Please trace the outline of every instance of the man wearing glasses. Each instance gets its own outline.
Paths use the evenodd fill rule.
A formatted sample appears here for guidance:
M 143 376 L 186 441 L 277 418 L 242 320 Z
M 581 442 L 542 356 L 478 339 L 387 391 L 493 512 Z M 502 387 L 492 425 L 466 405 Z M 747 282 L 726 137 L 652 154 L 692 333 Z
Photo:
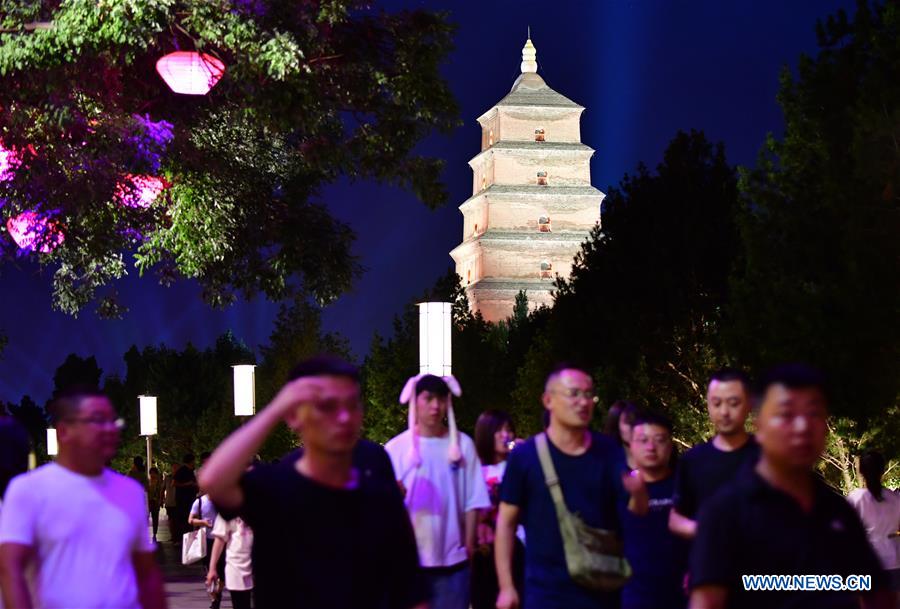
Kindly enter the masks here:
M 86 609 L 104 607 L 156 609 L 166 607 L 162 576 L 154 557 L 155 544 L 150 539 L 147 507 L 143 489 L 137 482 L 105 467 L 118 448 L 122 423 L 108 398 L 96 389 L 74 388 L 60 393 L 47 408 L 57 432 L 58 454 L 56 461 L 15 478 L 8 487 L 0 520 L 0 584 L 6 606 L 25 609 L 77 607 Z
M 428 593 L 420 570 L 413 531 L 395 483 L 382 472 L 391 465 L 383 448 L 367 443 L 364 450 L 358 450 L 363 414 L 357 368 L 340 360 L 323 356 L 303 362 L 292 371 L 290 379 L 269 405 L 222 443 L 200 471 L 200 483 L 220 509 L 222 516 L 239 515 L 255 532 L 252 555 L 256 609 L 306 608 L 353 609 L 407 609 L 423 606 Z M 304 450 L 272 465 L 262 464 L 245 473 L 246 466 L 281 420 L 303 440 Z
M 610 438 L 590 430 L 596 399 L 592 378 L 585 370 L 569 365 L 559 365 L 548 376 L 542 397 L 543 407 L 550 413 L 546 436 L 550 454 L 568 511 L 578 513 L 587 525 L 600 529 L 619 530 L 618 503 L 627 501 L 629 510 L 639 513 L 647 512 L 647 491 L 639 472 L 627 475 L 623 448 Z M 515 534 L 518 523 L 524 525 L 527 542 L 524 595 L 524 607 L 546 609 L 602 609 L 619 607 L 619 594 L 615 592 L 598 592 L 579 586 L 569 576 L 556 510 L 541 467 L 535 440 L 531 438 L 511 452 L 501 489 L 495 546 L 495 558 L 500 589 L 497 604 L 498 609 L 513 609 L 523 606 L 514 585 L 512 565 Z

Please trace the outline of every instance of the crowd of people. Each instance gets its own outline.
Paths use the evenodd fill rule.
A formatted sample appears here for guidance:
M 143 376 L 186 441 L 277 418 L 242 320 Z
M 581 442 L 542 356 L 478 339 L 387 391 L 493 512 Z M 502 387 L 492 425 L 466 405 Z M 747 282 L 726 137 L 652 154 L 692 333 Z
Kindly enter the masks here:
M 0 585 L 6 607 L 74 607 L 165 608 L 162 576 L 154 557 L 160 507 L 165 507 L 176 544 L 185 532 L 202 529 L 208 548 L 203 564 L 213 609 L 218 608 L 224 583 L 234 607 L 341 609 L 684 609 L 891 608 L 900 589 L 900 494 L 882 486 L 886 460 L 875 452 L 861 455 L 858 466 L 866 485 L 844 498 L 823 481 L 814 469 L 827 443 L 828 387 L 820 372 L 803 364 L 781 365 L 762 375 L 755 386 L 742 371 L 726 369 L 714 374 L 707 387 L 708 414 L 716 435 L 678 455 L 672 423 L 661 411 L 619 400 L 610 407 L 603 433 L 591 431 L 598 400 L 591 375 L 577 366 L 561 365 L 549 372 L 541 398 L 546 429 L 528 439 L 517 438 L 509 413 L 488 409 L 478 418 L 472 437 L 458 429 L 452 403 L 463 391 L 454 376 L 416 375 L 401 388 L 400 402 L 408 408 L 408 428 L 382 446 L 362 438 L 363 405 L 357 368 L 328 356 L 302 362 L 270 404 L 199 461 L 189 454 L 164 478 L 137 457 L 127 477 L 106 467 L 119 445 L 119 420 L 107 396 L 83 387 L 60 393 L 48 409 L 57 430 L 59 452 L 56 461 L 26 473 L 21 454 L 28 444 L 14 424 L 0 421 Z M 253 459 L 270 433 L 283 422 L 297 435 L 302 446 L 271 465 Z M 774 584 L 747 579 L 786 576 Z M 752 413 L 756 432 L 747 431 Z

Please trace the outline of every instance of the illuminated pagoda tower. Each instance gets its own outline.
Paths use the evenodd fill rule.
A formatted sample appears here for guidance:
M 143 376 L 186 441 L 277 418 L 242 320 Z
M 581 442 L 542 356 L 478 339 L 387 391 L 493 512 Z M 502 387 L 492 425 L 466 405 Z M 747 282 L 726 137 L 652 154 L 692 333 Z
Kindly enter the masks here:
M 553 282 L 557 274 L 567 277 L 580 246 L 598 222 L 603 193 L 591 186 L 590 161 L 594 151 L 580 141 L 580 117 L 584 108 L 550 88 L 537 73 L 536 51 L 529 37 L 522 51 L 521 73 L 508 95 L 477 119 L 482 129 L 481 152 L 468 162 L 474 172 L 473 195 L 458 207 L 464 215 L 463 242 L 450 253 L 465 287 L 471 308 L 480 312 L 488 321 L 498 321 L 511 316 L 517 293 L 525 291 L 531 308 L 552 302 Z

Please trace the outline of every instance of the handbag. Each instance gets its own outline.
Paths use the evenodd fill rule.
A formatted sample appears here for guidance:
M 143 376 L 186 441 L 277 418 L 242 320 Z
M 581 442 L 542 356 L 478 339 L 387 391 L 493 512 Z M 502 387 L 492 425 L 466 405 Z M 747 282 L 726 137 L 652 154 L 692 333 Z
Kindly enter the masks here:
M 206 556 L 208 551 L 207 542 L 206 527 L 201 527 L 183 534 L 182 539 L 182 564 L 187 565 L 192 564 L 200 560 Z M 198 507 L 202 517 L 202 498 L 198 498 L 199 503 Z
M 591 527 L 576 513 L 570 512 L 566 505 L 550 453 L 546 433 L 541 433 L 534 437 L 544 479 L 553 500 L 561 534 L 568 573 L 574 582 L 581 586 L 592 590 L 613 591 L 622 587 L 632 575 L 632 569 L 624 555 L 622 542 L 618 535 L 613 531 Z

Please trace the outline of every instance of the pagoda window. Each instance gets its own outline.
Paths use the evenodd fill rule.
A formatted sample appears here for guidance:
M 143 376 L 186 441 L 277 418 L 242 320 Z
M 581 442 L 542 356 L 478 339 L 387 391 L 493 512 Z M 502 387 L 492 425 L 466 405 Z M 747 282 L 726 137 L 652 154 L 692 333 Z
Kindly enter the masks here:
M 486 176 L 482 175 L 481 184 L 481 188 L 483 191 L 486 187 L 487 186 L 486 181 Z
M 539 129 L 535 129 L 535 141 L 538 142 L 544 142 L 545 140 L 545 130 L 542 128 L 537 128 Z
M 553 271 L 551 262 L 545 260 L 540 263 L 540 279 L 553 279 L 552 275 Z
M 551 222 L 549 216 L 541 216 L 538 221 L 538 228 L 539 232 L 552 232 L 551 227 Z
M 537 184 L 540 185 L 547 185 L 548 183 L 547 176 L 547 172 L 545 171 L 540 171 L 538 172 L 537 173 Z
M 491 146 L 493 145 L 493 129 L 489 129 L 488 145 Z
M 472 271 L 470 267 L 467 271 L 467 284 L 471 284 L 471 281 Z

